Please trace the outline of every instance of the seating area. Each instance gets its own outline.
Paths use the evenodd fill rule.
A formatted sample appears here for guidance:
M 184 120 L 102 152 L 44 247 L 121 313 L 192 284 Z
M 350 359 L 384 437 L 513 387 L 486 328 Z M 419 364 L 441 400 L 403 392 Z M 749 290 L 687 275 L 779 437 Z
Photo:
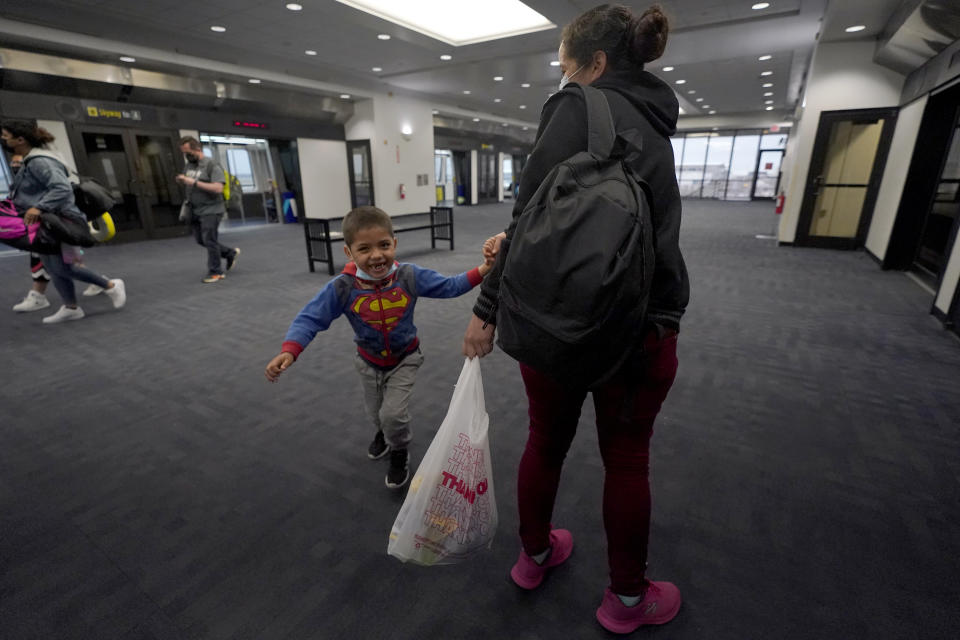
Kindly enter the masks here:
M 333 243 L 343 241 L 342 227 L 343 217 L 323 219 L 306 218 L 303 225 L 306 243 L 309 270 L 315 273 L 315 262 L 326 264 L 329 276 L 335 274 Z M 402 233 L 414 231 L 429 230 L 431 237 L 431 247 L 436 248 L 437 240 L 448 242 L 450 251 L 454 250 L 454 231 L 453 208 L 448 206 L 432 206 L 429 212 L 391 215 L 395 233 Z

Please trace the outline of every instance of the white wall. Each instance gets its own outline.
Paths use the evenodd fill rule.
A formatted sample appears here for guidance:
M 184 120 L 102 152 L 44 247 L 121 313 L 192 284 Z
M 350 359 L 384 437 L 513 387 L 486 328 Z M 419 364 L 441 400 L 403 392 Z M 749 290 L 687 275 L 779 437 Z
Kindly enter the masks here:
M 944 313 L 948 312 L 951 303 L 953 299 L 960 281 L 960 241 L 955 241 L 953 247 L 952 252 L 947 264 L 938 294 L 935 300 L 935 307 Z
M 342 217 L 350 211 L 351 207 L 347 161 L 346 145 L 344 141 L 297 138 L 298 156 L 303 189 L 304 215 L 309 218 L 329 218 Z
M 53 142 L 47 145 L 48 149 L 58 154 L 63 160 L 66 166 L 73 172 L 77 171 L 76 165 L 66 127 L 63 121 L 38 120 L 37 124 L 52 134 L 56 138 Z
M 865 244 L 866 249 L 879 259 L 883 260 L 888 247 L 917 138 L 925 107 L 928 99 L 927 95 L 903 107 L 899 112 L 895 130 L 871 222 Z
M 788 184 L 784 212 L 780 220 L 779 237 L 780 242 L 794 242 L 796 230 L 820 115 L 824 111 L 890 107 L 898 105 L 905 76 L 872 63 L 875 46 L 873 39 L 855 42 L 820 43 L 815 50 L 809 73 L 802 116 L 790 134 L 793 145 L 788 145 L 788 153 L 792 154 L 791 176 L 785 176 Z
M 388 94 L 377 94 L 372 99 L 356 102 L 353 116 L 345 125 L 346 138 L 350 140 L 367 139 L 371 140 L 372 165 L 376 205 L 391 215 L 428 211 L 436 202 L 434 166 L 434 146 L 432 104 L 414 99 Z M 428 184 L 417 186 L 417 174 L 425 174 L 429 177 Z M 412 131 L 408 141 L 400 132 L 404 125 L 409 125 Z M 399 184 L 405 185 L 406 198 L 401 199 L 399 193 Z

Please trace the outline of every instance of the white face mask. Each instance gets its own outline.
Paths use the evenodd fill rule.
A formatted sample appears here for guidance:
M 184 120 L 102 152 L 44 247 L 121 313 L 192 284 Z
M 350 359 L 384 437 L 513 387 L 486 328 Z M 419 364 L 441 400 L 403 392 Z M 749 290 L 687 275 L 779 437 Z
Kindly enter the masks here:
M 584 65 L 580 66 L 574 73 L 569 75 L 570 76 L 564 75 L 561 79 L 559 85 L 559 89 L 561 92 L 564 88 L 579 71 L 583 69 Z

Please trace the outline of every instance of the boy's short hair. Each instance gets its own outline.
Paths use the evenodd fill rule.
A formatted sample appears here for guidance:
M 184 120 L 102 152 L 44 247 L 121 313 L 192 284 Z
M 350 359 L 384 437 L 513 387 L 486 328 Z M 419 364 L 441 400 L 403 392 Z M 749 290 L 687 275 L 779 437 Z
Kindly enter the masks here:
M 394 232 L 390 216 L 380 209 L 374 206 L 363 206 L 352 209 L 345 217 L 342 224 L 342 231 L 345 243 L 348 247 L 353 244 L 356 234 L 361 230 L 372 227 L 380 227 L 388 231 L 392 237 Z

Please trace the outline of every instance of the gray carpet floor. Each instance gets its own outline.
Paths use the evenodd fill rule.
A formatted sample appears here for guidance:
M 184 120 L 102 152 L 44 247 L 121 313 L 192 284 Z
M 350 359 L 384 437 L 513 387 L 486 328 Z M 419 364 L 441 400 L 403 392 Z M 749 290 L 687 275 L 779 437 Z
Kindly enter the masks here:
M 372 433 L 363 416 L 347 322 L 340 321 L 317 339 L 276 386 L 261 375 L 295 314 L 329 278 L 307 270 L 302 230 L 294 225 L 269 225 L 222 234 L 225 242 L 244 249 L 238 266 L 223 283 L 203 286 L 204 252 L 187 238 L 103 247 L 88 251 L 88 265 L 127 282 L 129 305 L 118 313 L 103 297 L 81 300 L 88 318 L 67 325 L 42 326 L 40 313 L 15 315 L 8 310 L 29 288 L 26 256 L 0 257 L 0 384 L 0 639 L 100 639 L 517 638 L 609 638 L 593 616 L 607 582 L 600 504 L 602 469 L 589 405 L 565 469 L 553 522 L 574 532 L 575 554 L 532 594 L 517 589 L 506 575 L 518 552 L 515 473 L 525 438 L 525 400 L 516 363 L 499 351 L 482 360 L 500 526 L 491 551 L 460 565 L 426 568 L 403 564 L 386 554 L 388 532 L 404 495 L 384 488 L 385 460 L 370 462 L 364 454 Z M 633 637 L 697 639 L 960 638 L 960 343 L 928 314 L 932 297 L 899 272 L 883 272 L 863 253 L 786 248 L 756 236 L 774 228 L 770 205 L 687 202 L 682 241 L 691 276 L 692 300 L 681 332 L 679 376 L 658 420 L 652 451 L 653 516 L 649 576 L 677 583 L 685 601 L 675 621 Z M 462 362 L 459 345 L 475 292 L 455 300 L 421 300 L 416 317 L 426 357 L 414 394 L 414 462 L 419 461 L 443 417 Z M 452 274 L 476 265 L 482 240 L 504 227 L 510 204 L 456 209 L 457 250 L 430 249 L 426 232 L 400 235 L 399 258 Z

